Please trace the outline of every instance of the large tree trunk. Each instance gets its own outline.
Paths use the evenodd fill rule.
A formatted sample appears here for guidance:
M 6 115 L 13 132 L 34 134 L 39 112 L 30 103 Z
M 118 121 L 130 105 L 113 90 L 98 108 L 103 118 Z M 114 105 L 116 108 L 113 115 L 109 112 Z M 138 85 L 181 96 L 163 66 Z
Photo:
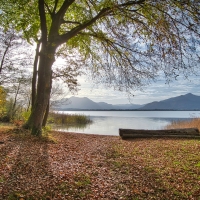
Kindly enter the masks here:
M 45 113 L 42 124 L 42 127 L 45 127 L 46 125 L 49 113 L 50 105 L 50 97 L 46 108 Z M 52 89 L 52 70 L 51 73 L 51 81 L 50 86 Z
M 51 69 L 55 59 L 54 54 L 55 56 L 56 47 L 52 45 L 47 45 L 44 47 L 42 47 L 40 54 L 40 58 L 38 72 L 38 79 L 37 92 L 33 108 L 30 116 L 26 124 L 25 123 L 25 128 L 28 128 L 32 130 L 32 134 L 37 136 L 41 135 L 42 131 L 42 124 L 44 117 L 48 104 L 50 97 L 52 76 L 51 73 L 52 73 Z

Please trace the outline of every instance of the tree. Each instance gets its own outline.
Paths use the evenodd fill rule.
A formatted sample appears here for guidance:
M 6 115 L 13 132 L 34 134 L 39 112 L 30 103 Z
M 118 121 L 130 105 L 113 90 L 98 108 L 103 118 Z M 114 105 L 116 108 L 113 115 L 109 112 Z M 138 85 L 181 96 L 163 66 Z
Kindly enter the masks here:
M 34 58 L 30 56 L 33 52 L 29 45 L 24 41 L 21 34 L 17 33 L 14 29 L 10 28 L 5 31 L 2 27 L 0 30 L 0 42 L 1 46 L 0 51 L 0 85 L 4 86 L 7 92 L 9 99 L 7 103 L 7 110 L 5 114 L 6 119 L 9 121 L 14 119 L 21 114 L 21 110 L 25 110 L 28 111 L 30 107 L 32 101 L 32 106 L 35 99 L 36 92 L 37 68 L 39 55 L 40 41 L 37 41 L 36 51 L 34 60 L 32 78 L 32 96 L 30 90 L 30 71 L 31 62 Z M 71 92 L 77 90 L 77 81 L 76 76 L 80 75 L 78 67 L 74 69 L 70 66 L 63 69 L 59 64 L 55 63 L 56 71 L 52 76 L 55 81 L 54 86 L 57 80 L 61 82 L 59 79 L 64 80 L 67 84 L 68 87 Z M 57 86 L 52 88 L 51 95 L 51 102 L 56 100 L 55 96 L 60 97 L 65 94 L 58 84 Z M 63 58 L 61 63 L 71 63 L 70 57 L 65 57 L 61 51 L 59 54 Z M 43 122 L 43 125 L 45 125 L 48 116 L 49 108 L 47 108 Z
M 31 73 L 30 72 L 32 65 L 31 63 L 33 59 L 31 55 L 33 51 L 31 51 L 30 46 L 25 41 L 22 37 L 22 34 L 18 33 L 12 28 L 5 30 L 1 27 L 0 28 L 0 85 L 4 85 L 5 86 L 10 84 L 16 82 L 16 78 L 17 80 L 23 73 L 23 77 L 24 76 Z
M 31 64 L 33 58 L 31 56 L 32 51 L 31 51 L 30 47 L 27 43 L 22 37 L 22 33 L 18 33 L 12 28 L 4 29 L 0 26 L 0 85 L 3 86 L 7 93 L 7 101 L 6 112 L 4 112 L 5 117 L 7 121 L 15 118 L 20 113 L 19 111 L 26 107 L 27 110 L 30 105 L 30 91 L 26 91 L 30 88 L 30 74 L 32 65 Z
M 9 120 L 10 121 L 14 119 L 22 117 L 20 116 L 23 113 L 21 112 L 28 111 L 30 107 L 31 94 L 30 89 L 30 87 L 31 79 L 23 74 L 23 72 L 21 72 L 21 75 L 17 77 L 15 77 L 15 82 L 10 83 L 4 87 L 6 88 L 9 99 L 9 104 L 7 110 L 7 117 Z
M 51 0 L 25 1 L 3 0 L 1 16 L 8 16 L 1 18 L 10 23 L 16 24 L 16 29 L 24 30 L 24 35 L 27 39 L 40 37 L 40 42 L 41 46 L 39 54 L 37 92 L 32 111 L 26 126 L 32 129 L 32 134 L 39 135 L 41 134 L 42 123 L 49 101 L 51 91 L 52 73 L 52 67 L 55 60 L 55 56 L 64 48 L 69 55 L 75 55 L 84 60 L 84 68 L 90 69 L 94 78 L 114 87 L 115 89 L 129 91 L 135 88 L 141 87 L 156 77 L 157 73 L 162 69 L 165 73 L 166 77 L 177 76 L 180 72 L 187 73 L 198 65 L 200 59 L 198 47 L 200 43 L 199 39 L 200 33 L 199 25 L 200 21 L 200 2 L 195 0 L 168 0 L 164 1 L 146 0 L 135 0 L 131 1 L 127 0 L 104 0 L 100 1 L 88 0 Z M 17 16 L 11 12 L 11 7 L 13 11 L 17 10 L 19 14 Z

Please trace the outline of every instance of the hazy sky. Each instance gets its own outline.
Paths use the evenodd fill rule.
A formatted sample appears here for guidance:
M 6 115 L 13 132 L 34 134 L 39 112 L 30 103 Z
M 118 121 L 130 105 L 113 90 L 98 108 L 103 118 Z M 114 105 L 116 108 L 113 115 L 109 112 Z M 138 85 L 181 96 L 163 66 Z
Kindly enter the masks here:
M 92 100 L 96 102 L 104 102 L 114 104 L 125 104 L 129 103 L 136 104 L 144 104 L 156 101 L 166 100 L 165 99 L 182 95 L 189 93 L 200 96 L 200 70 L 199 72 L 200 63 L 198 67 L 197 65 L 194 70 L 196 75 L 190 75 L 187 80 L 183 75 L 179 75 L 176 80 L 172 80 L 168 83 L 166 83 L 166 79 L 161 75 L 156 79 L 156 81 L 144 87 L 142 91 L 140 90 L 133 91 L 134 97 L 129 98 L 128 94 L 124 92 L 120 92 L 116 91 L 112 88 L 105 88 L 104 85 L 95 85 L 90 78 L 86 76 L 82 76 L 77 79 L 80 85 L 78 93 L 73 95 L 68 93 L 67 99 L 72 96 L 81 97 L 87 97 Z M 65 65 L 63 60 L 60 57 L 56 62 L 60 67 Z
M 160 77 L 156 82 L 143 88 L 143 91 L 135 91 L 134 94 L 135 96 L 129 99 L 128 95 L 124 92 L 120 92 L 114 91 L 111 87 L 110 89 L 106 88 L 102 85 L 98 87 L 93 84 L 88 78 L 83 76 L 79 78 L 79 82 L 81 85 L 78 94 L 77 94 L 73 96 L 80 97 L 87 97 L 92 100 L 96 102 L 100 102 L 102 101 L 107 103 L 116 104 L 124 104 L 128 103 L 139 104 L 143 104 L 148 103 L 154 101 L 158 101 L 173 97 L 190 93 L 200 96 L 200 76 L 194 76 L 190 77 L 187 79 L 179 77 L 177 81 L 172 81 L 168 84 L 164 83 L 166 82 L 164 78 Z

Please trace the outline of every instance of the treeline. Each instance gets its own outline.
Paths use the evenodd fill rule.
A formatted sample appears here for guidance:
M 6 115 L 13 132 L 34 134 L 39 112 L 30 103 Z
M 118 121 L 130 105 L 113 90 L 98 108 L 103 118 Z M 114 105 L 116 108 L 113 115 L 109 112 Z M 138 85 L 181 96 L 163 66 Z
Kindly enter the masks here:
M 4 27 L 0 27 L 0 122 L 13 122 L 17 124 L 22 124 L 26 122 L 31 112 L 32 92 L 32 79 L 34 54 L 34 50 L 32 45 L 25 41 L 25 40 L 20 32 L 18 32 L 12 28 L 5 29 Z M 67 95 L 69 90 L 65 90 L 65 88 L 62 81 L 59 81 L 59 85 L 56 81 L 52 83 L 50 107 L 51 109 L 51 102 L 54 102 L 59 99 L 63 98 Z M 57 79 L 60 77 L 54 77 Z

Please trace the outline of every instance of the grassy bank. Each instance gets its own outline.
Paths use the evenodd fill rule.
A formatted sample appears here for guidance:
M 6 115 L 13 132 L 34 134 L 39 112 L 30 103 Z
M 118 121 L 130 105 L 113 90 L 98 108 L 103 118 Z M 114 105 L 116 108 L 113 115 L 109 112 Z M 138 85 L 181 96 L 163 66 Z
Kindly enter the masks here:
M 193 119 L 186 121 L 177 122 L 173 122 L 165 127 L 166 129 L 170 129 L 183 128 L 198 128 L 200 132 L 200 118 L 193 118 Z
M 116 136 L 102 136 L 71 133 L 51 132 L 50 139 L 44 139 L 31 136 L 23 131 L 0 129 L 0 199 L 10 199 L 8 200 L 26 199 L 30 200 L 37 199 L 68 199 L 66 200 L 89 199 L 121 199 L 125 200 L 148 199 L 164 200 L 162 199 L 179 200 L 190 199 L 198 200 L 200 197 L 200 140 L 174 139 L 146 139 L 122 140 Z

